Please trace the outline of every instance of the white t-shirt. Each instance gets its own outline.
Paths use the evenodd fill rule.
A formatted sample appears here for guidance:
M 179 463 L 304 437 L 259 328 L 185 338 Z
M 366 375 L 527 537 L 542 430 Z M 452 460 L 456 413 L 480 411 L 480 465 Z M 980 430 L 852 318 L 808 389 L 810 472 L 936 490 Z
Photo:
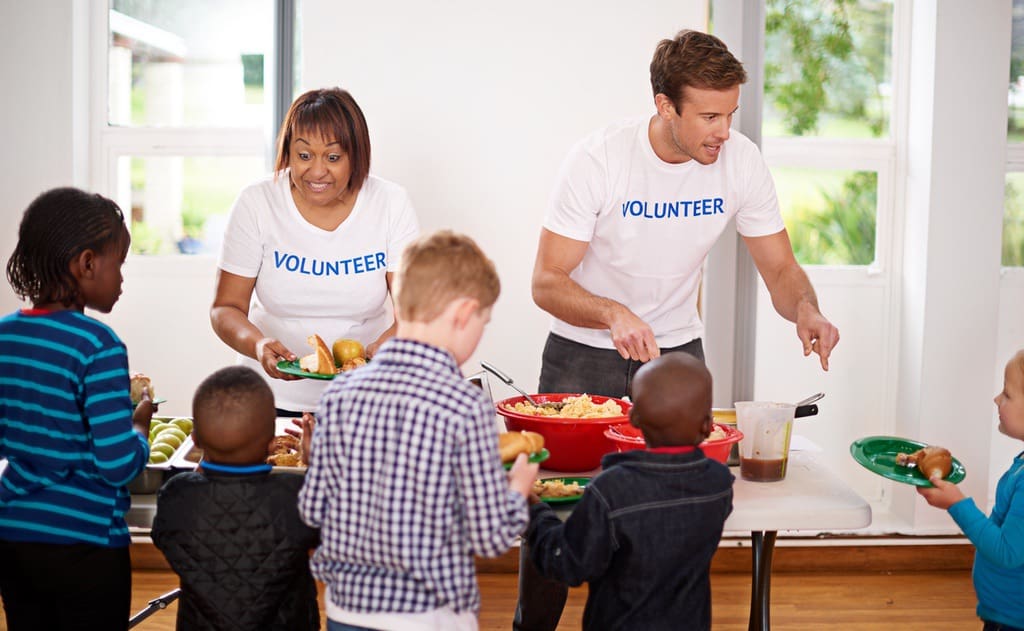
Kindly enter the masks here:
M 330 346 L 336 338 L 354 338 L 367 346 L 393 323 L 385 273 L 397 271 L 402 250 L 419 234 L 418 222 L 408 194 L 401 186 L 370 175 L 359 192 L 350 216 L 332 232 L 310 225 L 299 212 L 291 195 L 288 171 L 268 177 L 243 189 L 233 207 L 225 234 L 219 264 L 220 270 L 256 280 L 249 318 L 266 336 L 276 338 L 299 357 L 314 352 L 305 339 L 316 332 Z M 307 379 L 292 381 L 270 379 L 255 360 L 240 355 L 238 360 L 266 377 L 274 393 L 277 407 L 295 411 L 315 411 L 320 395 L 329 381 Z
M 564 162 L 543 225 L 553 233 L 589 244 L 581 263 L 569 276 L 588 292 L 623 303 L 652 328 L 660 348 L 682 345 L 704 334 L 696 304 L 704 258 L 733 216 L 739 233 L 745 236 L 767 236 L 784 230 L 772 178 L 757 147 L 744 135 L 732 130 L 715 163 L 705 166 L 693 159 L 681 164 L 666 163 L 655 154 L 648 136 L 649 118 L 616 123 L 577 143 Z M 577 327 L 555 318 L 551 331 L 559 335 L 596 348 L 615 348 L 608 330 Z

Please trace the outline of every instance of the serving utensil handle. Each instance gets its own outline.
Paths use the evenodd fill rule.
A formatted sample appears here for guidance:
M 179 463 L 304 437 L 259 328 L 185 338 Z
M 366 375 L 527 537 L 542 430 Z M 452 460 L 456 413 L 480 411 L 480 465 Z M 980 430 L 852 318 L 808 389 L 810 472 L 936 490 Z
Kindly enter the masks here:
M 523 395 L 530 404 L 536 407 L 540 407 L 540 405 L 525 391 L 514 384 L 512 378 L 507 375 L 492 365 L 484 361 L 479 362 L 483 368 L 494 375 L 503 382 L 511 387 L 518 392 Z

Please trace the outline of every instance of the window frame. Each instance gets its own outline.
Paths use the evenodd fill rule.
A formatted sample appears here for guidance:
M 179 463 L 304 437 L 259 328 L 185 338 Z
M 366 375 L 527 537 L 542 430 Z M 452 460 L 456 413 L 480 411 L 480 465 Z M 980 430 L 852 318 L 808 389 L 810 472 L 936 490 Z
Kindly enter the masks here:
M 273 72 L 269 73 L 267 82 L 268 124 L 260 127 L 210 127 L 206 126 L 156 127 L 111 125 L 108 120 L 109 80 L 109 14 L 111 9 L 109 0 L 89 4 L 89 75 L 92 79 L 89 94 L 89 182 L 92 189 L 120 202 L 118 162 L 121 157 L 193 157 L 199 156 L 222 157 L 259 157 L 265 161 L 267 173 L 272 169 L 277 131 L 285 113 L 278 104 L 286 100 L 290 103 L 293 92 L 294 38 L 292 33 L 284 30 L 295 28 L 296 0 L 274 0 Z M 212 254 L 167 254 L 141 256 L 138 258 L 211 258 Z
M 895 255 L 902 220 L 898 203 L 905 191 L 901 183 L 906 170 L 906 139 L 908 135 L 908 85 L 911 2 L 907 0 L 893 0 L 891 67 L 892 97 L 888 137 L 868 139 L 830 138 L 817 136 L 799 137 L 762 137 L 762 151 L 769 168 L 810 168 L 855 171 L 873 171 L 877 174 L 876 233 L 874 262 L 867 265 L 839 265 L 801 264 L 810 270 L 829 270 L 830 280 L 849 282 L 873 278 L 882 283 L 898 263 Z

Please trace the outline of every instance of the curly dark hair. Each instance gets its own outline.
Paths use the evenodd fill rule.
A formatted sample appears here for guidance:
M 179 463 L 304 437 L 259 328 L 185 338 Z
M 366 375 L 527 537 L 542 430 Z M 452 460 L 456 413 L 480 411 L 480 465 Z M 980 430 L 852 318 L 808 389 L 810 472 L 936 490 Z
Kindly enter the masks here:
M 18 242 L 6 268 L 7 278 L 16 294 L 37 304 L 57 302 L 69 307 L 79 299 L 79 286 L 70 271 L 70 262 L 83 251 L 89 249 L 99 252 L 113 244 L 123 243 L 127 236 L 123 212 L 113 200 L 72 187 L 63 187 L 46 191 L 34 199 L 25 211 L 19 227 Z
M 651 82 L 654 95 L 663 94 L 673 102 L 677 110 L 681 109 L 684 98 L 684 88 L 689 86 L 700 89 L 725 90 L 746 82 L 747 76 L 742 65 L 719 38 L 709 34 L 688 29 L 680 31 L 673 39 L 662 40 L 657 46 L 650 67 Z

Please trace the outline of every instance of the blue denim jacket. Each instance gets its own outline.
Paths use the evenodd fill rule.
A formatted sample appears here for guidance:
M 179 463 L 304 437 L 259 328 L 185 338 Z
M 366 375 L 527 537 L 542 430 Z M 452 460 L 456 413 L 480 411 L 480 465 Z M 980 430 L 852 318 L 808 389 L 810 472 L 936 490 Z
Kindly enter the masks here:
M 725 520 L 732 510 L 733 476 L 725 465 L 707 458 L 699 449 L 687 454 L 660 454 L 640 450 L 606 455 L 602 460 L 603 472 L 588 483 L 585 493 L 564 524 L 550 507 L 542 503 L 533 506 L 527 536 L 534 562 L 544 575 L 573 586 L 589 581 L 589 593 L 583 617 L 583 629 L 711 629 L 710 562 L 719 544 Z

